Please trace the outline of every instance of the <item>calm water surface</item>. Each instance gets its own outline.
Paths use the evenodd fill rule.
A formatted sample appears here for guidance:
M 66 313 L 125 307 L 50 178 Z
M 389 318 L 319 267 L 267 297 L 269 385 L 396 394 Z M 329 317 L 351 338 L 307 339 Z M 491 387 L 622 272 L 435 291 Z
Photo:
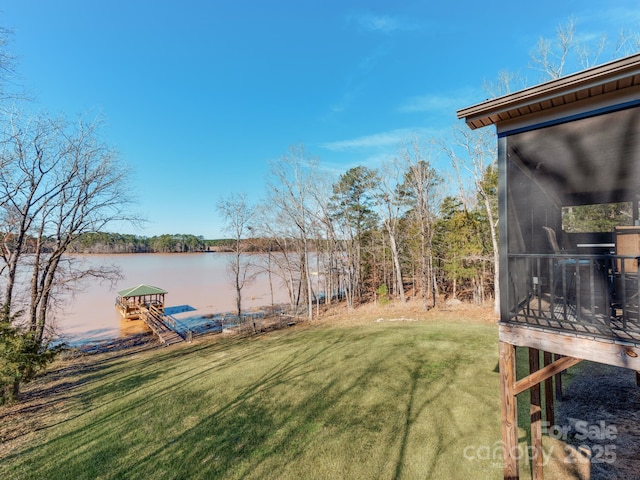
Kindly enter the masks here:
M 88 255 L 80 257 L 90 265 L 117 265 L 125 278 L 112 288 L 110 284 L 88 279 L 85 288 L 72 299 L 57 320 L 57 331 L 71 344 L 115 338 L 145 330 L 143 322 L 122 320 L 115 309 L 116 292 L 145 283 L 166 290 L 165 303 L 167 307 L 190 306 L 193 310 L 189 313 L 177 314 L 178 318 L 194 318 L 213 313 L 231 312 L 235 310 L 235 291 L 227 279 L 227 267 L 230 254 L 220 253 L 196 253 L 192 254 L 135 254 L 113 255 Z M 268 276 L 264 274 L 258 277 L 254 282 L 243 289 L 243 310 L 272 304 Z M 274 277 L 274 303 L 288 302 L 286 293 L 279 285 L 278 280 Z

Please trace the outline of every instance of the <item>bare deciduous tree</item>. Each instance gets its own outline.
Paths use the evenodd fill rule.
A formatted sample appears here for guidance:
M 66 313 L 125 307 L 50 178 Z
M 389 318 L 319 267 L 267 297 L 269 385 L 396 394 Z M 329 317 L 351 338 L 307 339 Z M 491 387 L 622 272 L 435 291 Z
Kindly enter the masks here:
M 12 31 L 4 27 L 0 27 L 0 106 L 5 107 L 11 107 L 10 101 L 15 100 L 24 99 L 26 96 L 16 80 L 18 76 L 16 69 L 17 62 L 16 58 L 9 49 L 9 45 L 12 35 Z
M 508 94 L 515 90 L 521 89 L 526 87 L 526 78 L 524 78 L 518 73 L 504 69 L 498 72 L 497 79 L 494 81 L 485 81 L 482 88 L 493 98 Z
M 534 49 L 530 54 L 531 68 L 542 73 L 542 80 L 551 80 L 559 78 L 575 70 L 588 68 L 604 61 L 612 60 L 621 56 L 637 53 L 640 49 L 640 35 L 621 28 L 617 41 L 612 45 L 605 33 L 598 37 L 589 36 L 587 41 L 580 41 L 575 18 L 571 17 L 566 23 L 557 26 L 555 38 L 540 38 Z M 603 61 L 602 56 L 607 57 Z
M 566 24 L 558 26 L 556 31 L 557 35 L 555 41 L 541 37 L 531 55 L 532 68 L 541 72 L 547 79 L 555 79 L 561 77 L 563 74 L 567 60 L 572 49 L 575 48 L 575 20 L 571 17 Z
M 432 306 L 436 307 L 437 291 L 437 286 L 433 263 L 433 251 L 432 247 L 433 235 L 432 227 L 436 216 L 435 200 L 437 187 L 441 181 L 440 177 L 432 166 L 430 160 L 430 154 L 426 147 L 415 137 L 400 153 L 400 157 L 405 165 L 405 176 L 402 188 L 405 194 L 410 197 L 412 209 L 412 217 L 418 226 L 420 241 L 420 252 L 419 256 L 420 266 L 420 290 L 424 310 L 427 310 L 427 290 L 429 290 L 432 297 Z
M 128 212 L 127 207 L 132 203 L 131 190 L 127 188 L 127 169 L 120 163 L 114 150 L 99 140 L 99 121 L 87 122 L 81 119 L 76 123 L 40 116 L 24 123 L 19 116 L 12 116 L 3 126 L 0 141 L 0 235 L 2 242 L 0 254 L 2 281 L 4 288 L 2 322 L 18 324 L 19 312 L 25 311 L 24 325 L 18 325 L 28 336 L 38 352 L 46 348 L 53 319 L 53 309 L 61 293 L 73 292 L 82 278 L 92 275 L 112 280 L 118 273 L 109 267 L 99 270 L 83 268 L 74 258 L 66 255 L 70 243 L 83 233 L 100 231 L 112 221 L 138 221 L 137 216 Z M 28 378 L 30 371 L 21 371 L 22 378 Z M 29 292 L 19 298 L 15 292 Z
M 314 187 L 314 176 L 317 169 L 317 160 L 308 157 L 302 146 L 295 146 L 290 148 L 289 152 L 272 165 L 271 172 L 273 179 L 268 186 L 268 203 L 278 211 L 280 221 L 288 223 L 289 232 L 294 232 L 299 242 L 300 248 L 299 274 L 300 284 L 306 298 L 308 319 L 313 320 L 313 290 L 312 286 L 309 255 L 310 251 L 310 242 L 313 229 L 314 217 L 311 212 L 316 210 L 312 207 L 313 199 L 311 191 Z
M 407 205 L 399 188 L 403 180 L 405 172 L 401 161 L 397 158 L 383 164 L 381 171 L 380 180 L 376 188 L 376 200 L 379 214 L 388 237 L 391 254 L 394 273 L 394 293 L 404 302 L 405 298 L 403 274 L 400 259 L 399 230 L 400 222 L 407 209 Z
M 500 295 L 499 278 L 498 219 L 496 214 L 495 195 L 488 191 L 484 180 L 486 171 L 490 167 L 494 168 L 497 161 L 497 146 L 494 134 L 488 129 L 471 130 L 458 126 L 453 130 L 453 140 L 452 144 L 442 143 L 442 147 L 450 159 L 454 168 L 458 174 L 459 181 L 463 183 L 465 175 L 469 175 L 474 186 L 474 190 L 482 203 L 489 223 L 493 254 L 494 270 L 494 312 L 498 315 L 500 306 L 499 299 Z
M 287 291 L 291 307 L 296 307 L 296 290 L 294 274 L 298 272 L 297 263 L 293 257 L 293 244 L 295 240 L 292 236 L 290 230 L 286 224 L 279 216 L 279 211 L 269 202 L 256 206 L 256 222 L 254 229 L 257 236 L 262 239 L 263 245 L 261 252 L 263 261 L 260 268 L 267 273 L 270 285 L 272 307 L 274 303 L 273 283 L 274 278 L 280 280 L 281 284 Z
M 246 194 L 232 194 L 227 197 L 219 199 L 217 207 L 225 222 L 225 231 L 233 236 L 234 244 L 234 251 L 228 266 L 229 268 L 230 282 L 234 288 L 236 293 L 236 308 L 238 319 L 241 319 L 242 309 L 242 289 L 249 283 L 254 280 L 253 265 L 242 256 L 245 251 L 245 245 L 246 236 L 250 231 L 255 212 L 254 207 L 248 204 Z M 254 321 L 253 327 L 255 332 L 256 326 Z

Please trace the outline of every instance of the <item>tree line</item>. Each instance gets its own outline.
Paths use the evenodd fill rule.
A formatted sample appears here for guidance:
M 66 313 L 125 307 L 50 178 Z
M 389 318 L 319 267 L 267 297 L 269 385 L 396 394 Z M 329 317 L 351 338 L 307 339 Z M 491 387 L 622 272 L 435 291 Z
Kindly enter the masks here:
M 234 233 L 237 246 L 230 270 L 232 283 L 240 300 L 242 287 L 257 269 L 275 276 L 288 291 L 292 305 L 303 307 L 311 320 L 315 305 L 341 299 L 351 308 L 363 302 L 397 300 L 404 301 L 409 297 L 419 298 L 424 309 L 434 308 L 442 298 L 456 298 L 480 303 L 494 298 L 495 285 L 494 241 L 497 197 L 497 172 L 490 138 L 485 135 L 485 149 L 475 160 L 480 163 L 478 182 L 481 190 L 472 195 L 452 195 L 443 173 L 434 168 L 432 144 L 422 144 L 415 138 L 379 168 L 360 166 L 351 168 L 334 180 L 302 146 L 291 147 L 288 153 L 273 163 L 264 204 L 249 205 L 245 194 L 235 194 L 219 200 L 218 209 L 227 222 L 229 233 Z M 242 258 L 248 246 L 261 255 Z M 259 244 L 248 242 L 243 237 L 250 232 Z
M 68 254 L 116 254 L 147 253 L 186 253 L 209 252 L 233 252 L 235 248 L 235 241 L 229 238 L 213 239 L 205 239 L 202 235 L 184 234 L 165 234 L 148 237 L 132 234 L 126 234 L 110 232 L 87 232 L 79 235 L 69 244 Z M 247 238 L 242 240 L 244 252 L 257 252 L 264 248 L 265 243 L 263 239 Z
M 206 251 L 211 246 L 228 244 L 229 242 L 205 240 L 204 237 L 190 234 L 166 234 L 149 237 L 136 235 L 105 232 L 87 232 L 80 235 L 71 242 L 68 253 L 101 254 L 138 253 L 189 253 Z

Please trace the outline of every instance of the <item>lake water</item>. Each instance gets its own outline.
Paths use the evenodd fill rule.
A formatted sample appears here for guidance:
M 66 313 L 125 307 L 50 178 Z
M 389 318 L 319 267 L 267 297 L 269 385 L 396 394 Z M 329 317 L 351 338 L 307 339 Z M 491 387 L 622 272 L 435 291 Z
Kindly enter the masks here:
M 146 326 L 140 321 L 129 321 L 121 319 L 115 308 L 116 292 L 143 284 L 152 285 L 166 290 L 165 306 L 177 313 L 174 317 L 183 322 L 195 322 L 211 314 L 235 311 L 235 290 L 227 279 L 227 267 L 230 254 L 222 253 L 196 253 L 192 254 L 133 254 L 111 255 L 84 255 L 80 257 L 89 265 L 117 265 L 125 277 L 114 286 L 94 280 L 88 280 L 83 290 L 70 300 L 63 313 L 57 314 L 56 329 L 66 342 L 73 344 L 110 339 L 146 330 Z M 272 305 L 268 276 L 264 274 L 243 289 L 243 310 Z M 280 287 L 279 280 L 274 276 L 274 303 L 286 303 L 288 299 L 285 289 Z

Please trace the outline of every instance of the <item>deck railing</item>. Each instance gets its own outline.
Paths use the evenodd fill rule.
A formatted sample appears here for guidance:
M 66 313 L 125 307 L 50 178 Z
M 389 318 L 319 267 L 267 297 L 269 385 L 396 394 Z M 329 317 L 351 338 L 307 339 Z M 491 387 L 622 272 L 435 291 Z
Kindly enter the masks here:
M 508 259 L 508 317 L 501 320 L 527 325 L 594 334 L 607 337 L 615 337 L 640 334 L 640 284 L 636 257 L 612 255 L 523 254 L 509 254 Z

